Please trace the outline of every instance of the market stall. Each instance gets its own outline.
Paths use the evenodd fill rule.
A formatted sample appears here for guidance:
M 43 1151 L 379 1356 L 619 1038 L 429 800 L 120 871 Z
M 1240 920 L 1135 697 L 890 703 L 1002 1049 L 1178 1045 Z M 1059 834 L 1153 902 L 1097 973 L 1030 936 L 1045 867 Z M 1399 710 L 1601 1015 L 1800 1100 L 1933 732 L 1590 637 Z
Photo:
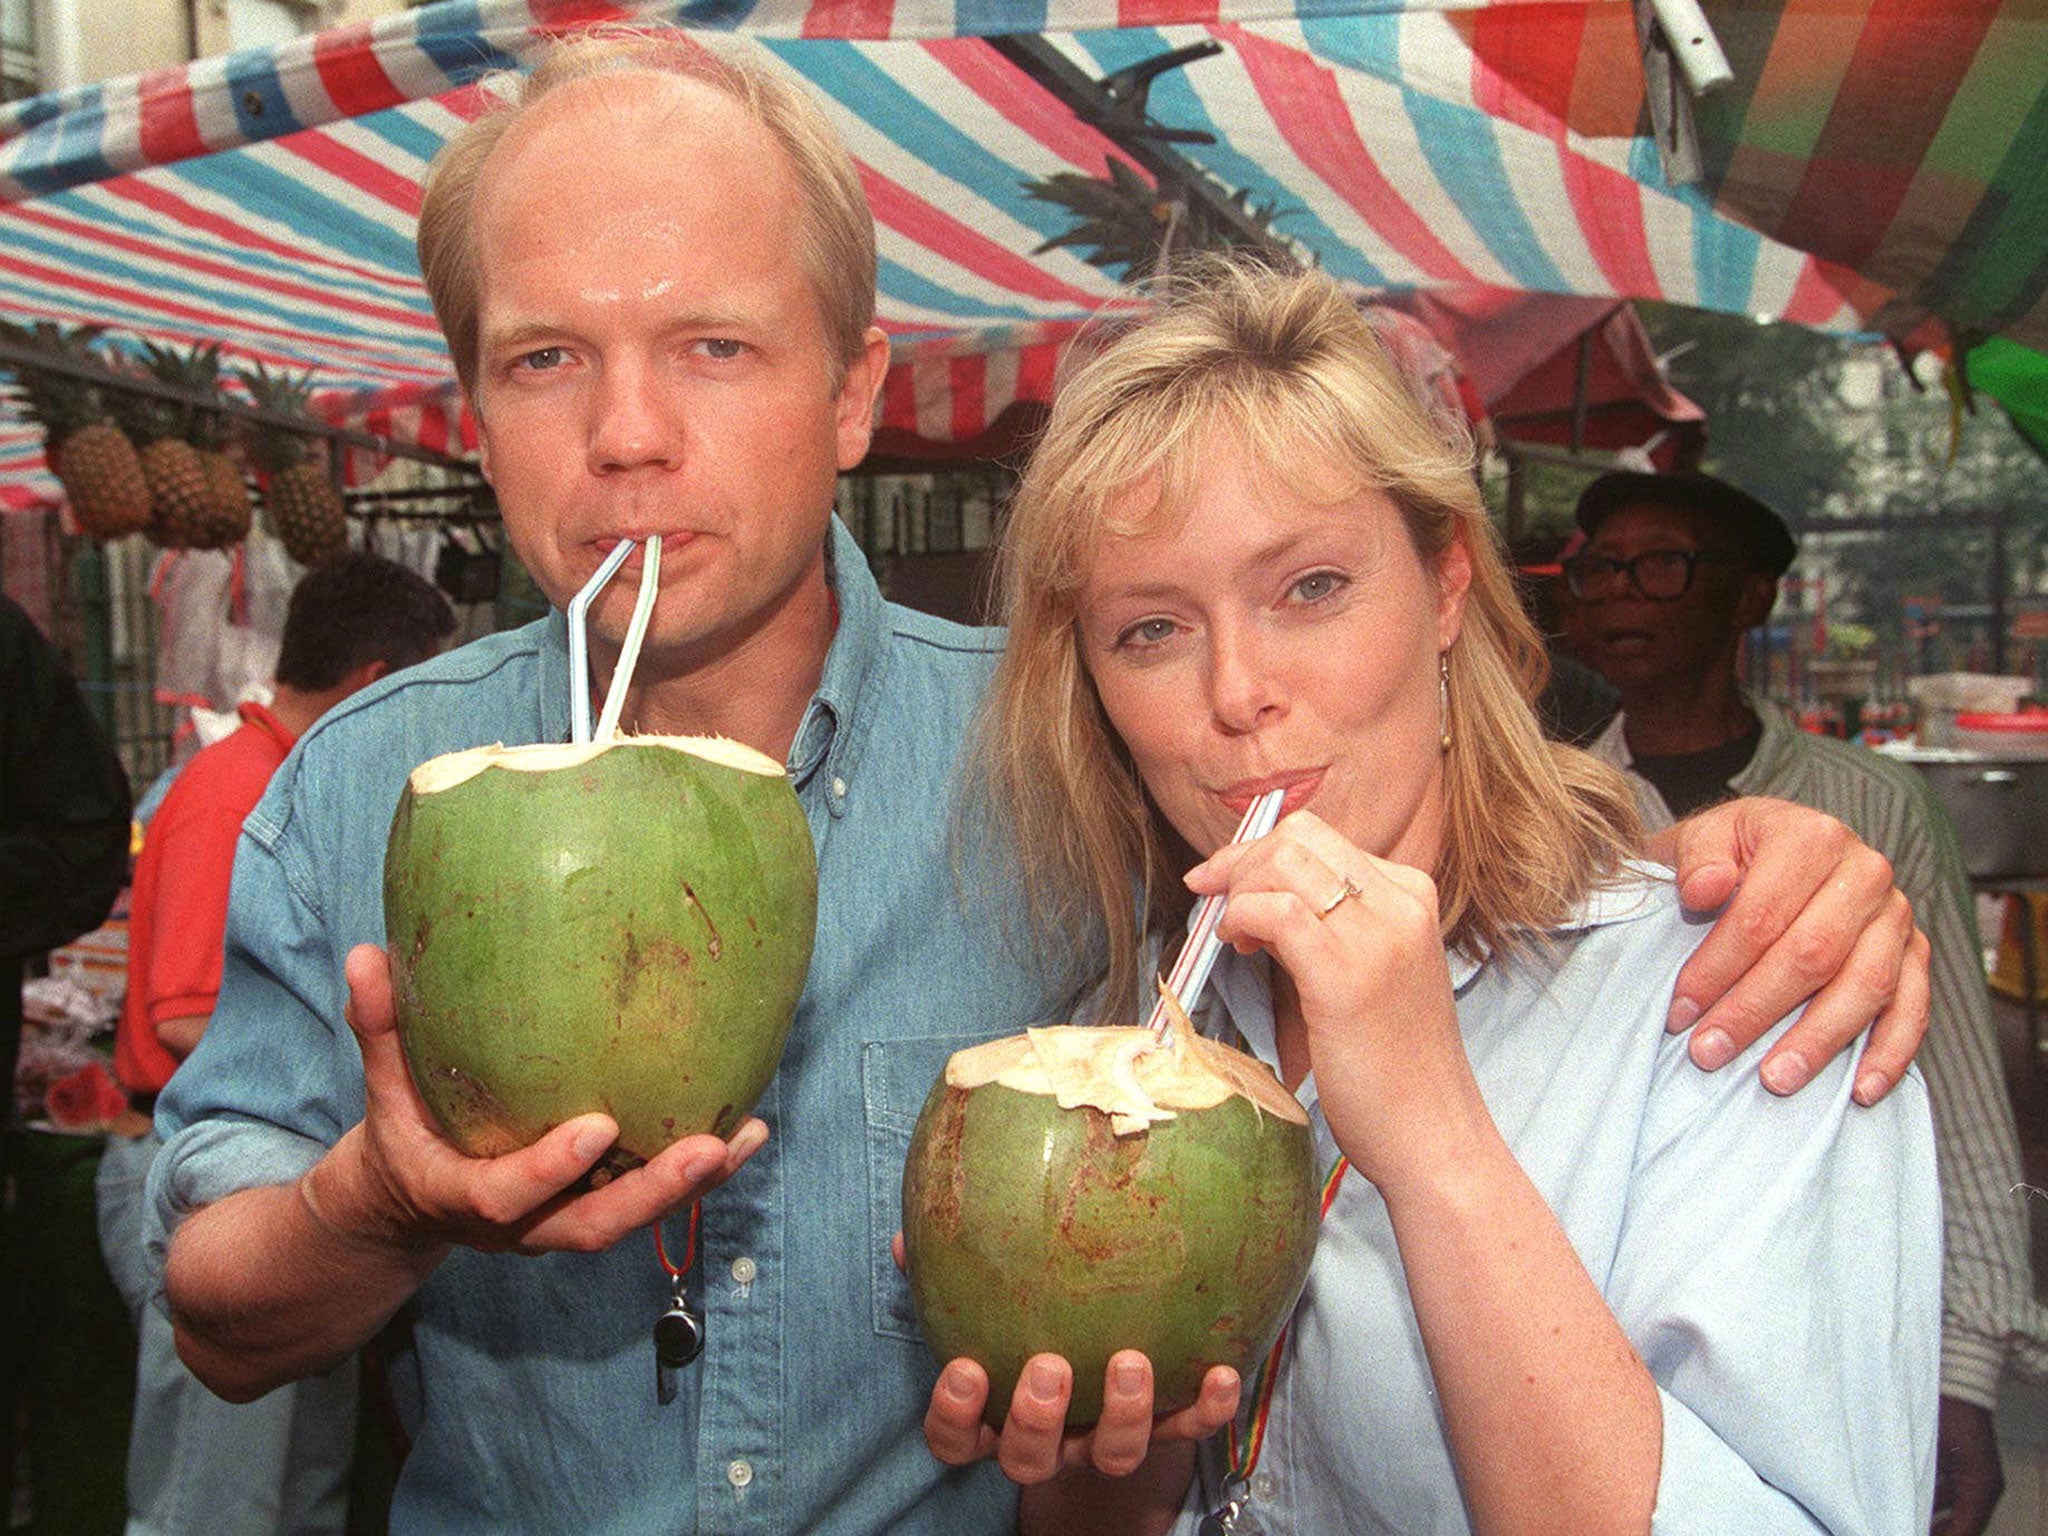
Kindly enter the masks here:
M 1635 10 L 1623 3 L 1417 4 L 1030 5 L 860 7 L 784 0 L 718 18 L 759 37 L 819 89 L 860 160 L 882 232 L 882 318 L 921 380 L 889 391 L 882 425 L 925 441 L 971 441 L 1050 376 L 1030 333 L 1067 327 L 1126 295 L 1116 279 L 1054 241 L 1072 221 L 1029 188 L 1060 171 L 1100 177 L 1121 149 L 1119 124 L 1085 122 L 987 41 L 1009 33 L 1034 33 L 1095 80 L 1193 42 L 1220 42 L 1221 52 L 1149 80 L 1147 120 L 1214 139 L 1172 146 L 1189 165 L 1264 210 L 1289 245 L 1370 291 L 1493 289 L 1610 298 L 1655 298 L 1847 331 L 1872 326 L 1930 341 L 1925 318 L 2038 345 L 2047 329 L 2039 220 L 2048 24 L 2023 4 L 1883 4 L 1745 3 L 1710 8 L 1737 81 L 1695 100 L 1682 86 L 1647 98 Z M 696 8 L 655 3 L 600 7 L 490 0 L 424 8 L 291 44 L 16 104 L 0 121 L 0 302 L 19 314 L 101 322 L 123 335 L 181 341 L 216 336 L 237 356 L 318 369 L 324 412 L 405 439 L 462 447 L 469 441 L 412 258 L 411 227 L 422 169 L 455 123 L 477 111 L 476 77 L 515 62 L 536 35 L 606 15 L 693 20 Z M 0 436 L 0 487 L 39 490 L 34 434 Z M 1694 143 L 1691 185 L 1674 182 L 1659 144 L 1677 123 Z

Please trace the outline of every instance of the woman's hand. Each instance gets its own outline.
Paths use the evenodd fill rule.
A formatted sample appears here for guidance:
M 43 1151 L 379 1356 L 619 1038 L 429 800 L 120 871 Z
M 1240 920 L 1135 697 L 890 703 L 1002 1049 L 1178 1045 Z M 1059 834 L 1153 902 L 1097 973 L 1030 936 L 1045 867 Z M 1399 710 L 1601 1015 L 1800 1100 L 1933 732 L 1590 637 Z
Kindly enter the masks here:
M 1240 1378 L 1226 1366 L 1211 1368 L 1195 1404 L 1155 1420 L 1152 1365 L 1141 1351 L 1125 1350 L 1113 1355 L 1106 1368 L 1102 1415 L 1090 1430 L 1066 1435 L 1065 1420 L 1071 1397 L 1072 1369 L 1062 1356 L 1045 1352 L 1030 1359 L 1020 1377 L 1000 1435 L 983 1421 L 990 1385 L 984 1368 L 968 1358 L 955 1359 L 946 1366 L 935 1385 L 925 1421 L 927 1442 L 936 1458 L 950 1465 L 967 1465 L 994 1455 L 1012 1480 L 1024 1485 L 1043 1482 L 1065 1469 L 1084 1466 L 1108 1476 L 1127 1476 L 1138 1468 L 1154 1446 L 1201 1440 L 1223 1428 L 1236 1415 Z M 905 1241 L 899 1231 L 892 1240 L 892 1255 L 899 1269 L 905 1268 Z
M 989 1390 L 988 1376 L 978 1363 L 964 1358 L 949 1362 L 935 1385 L 925 1422 L 926 1440 L 937 1460 L 962 1466 L 993 1456 L 1012 1480 L 1026 1486 L 1045 1482 L 1066 1471 L 1083 1467 L 1110 1477 L 1126 1477 L 1138 1471 L 1157 1448 L 1200 1441 L 1222 1429 L 1236 1414 L 1241 1386 L 1236 1372 L 1220 1365 L 1209 1369 L 1195 1404 L 1155 1419 L 1152 1366 L 1144 1353 L 1123 1349 L 1111 1357 L 1105 1375 L 1102 1415 L 1092 1428 L 1069 1433 L 1064 1425 L 1072 1391 L 1072 1367 L 1058 1354 L 1039 1354 L 1028 1361 L 1015 1389 L 1000 1434 L 983 1421 Z
M 1857 1103 L 1873 1104 L 1898 1083 L 1926 1035 L 1930 992 L 1927 939 L 1914 925 L 1910 904 L 1893 883 L 1891 864 L 1832 816 L 1781 800 L 1748 797 L 1703 811 L 1651 839 L 1648 852 L 1676 870 L 1681 898 L 1695 912 L 1726 907 L 1677 979 L 1668 1024 L 1674 1032 L 1692 1027 L 1691 1057 L 1708 1071 L 1722 1066 L 1802 1003 L 1807 1010 L 1759 1065 L 1764 1086 L 1779 1094 L 1798 1091 L 1824 1063 L 1871 1031 L 1853 1090 Z
M 1453 1153 L 1461 1137 L 1490 1124 L 1459 1033 L 1434 884 L 1421 871 L 1366 854 L 1310 812 L 1294 812 L 1258 841 L 1227 846 L 1187 876 L 1190 888 L 1204 895 L 1227 890 L 1230 900 L 1217 932 L 1241 951 L 1263 948 L 1276 958 L 1275 1007 L 1283 1079 L 1292 1085 L 1313 1065 L 1320 1107 L 1339 1146 L 1363 1174 L 1384 1187 L 1400 1169 Z M 1302 1028 L 1289 1028 L 1297 1011 Z

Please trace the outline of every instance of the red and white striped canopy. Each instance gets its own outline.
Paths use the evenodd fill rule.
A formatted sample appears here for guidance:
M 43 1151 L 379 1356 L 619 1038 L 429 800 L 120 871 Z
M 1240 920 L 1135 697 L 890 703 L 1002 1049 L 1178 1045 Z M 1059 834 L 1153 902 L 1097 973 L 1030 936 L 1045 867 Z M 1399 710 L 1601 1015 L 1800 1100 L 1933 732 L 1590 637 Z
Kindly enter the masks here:
M 1277 214 L 1277 229 L 1330 270 L 1368 290 L 1655 298 L 1839 330 L 1916 324 L 1927 313 L 2038 344 L 2048 333 L 2043 262 L 2016 256 L 2048 218 L 2047 153 L 2010 167 L 1988 139 L 2048 132 L 2045 17 L 2017 0 L 1736 0 L 1707 9 L 1755 78 L 1700 109 L 1709 176 L 1701 187 L 1668 186 L 1645 126 L 1631 7 L 1623 0 L 1407 3 L 1396 0 L 779 0 L 710 4 L 451 0 L 294 43 L 16 103 L 0 116 L 0 307 L 17 317 L 97 321 L 121 337 L 222 341 L 230 357 L 316 369 L 330 418 L 458 452 L 470 441 L 411 248 L 422 171 L 444 139 L 478 109 L 477 76 L 519 64 L 546 35 L 602 19 L 651 18 L 753 34 L 815 88 L 858 159 L 881 236 L 881 318 L 899 348 L 881 411 L 885 442 L 974 443 L 1019 399 L 1042 398 L 1060 341 L 1124 289 L 1068 249 L 1038 250 L 1069 225 L 1063 209 L 1026 196 L 1025 184 L 1061 171 L 1101 174 L 1117 148 L 988 46 L 996 33 L 1036 33 L 1094 78 L 1198 39 L 1221 42 L 1223 53 L 1159 77 L 1149 99 L 1156 121 L 1215 135 L 1186 158 Z M 1772 226 L 1761 167 L 1808 166 L 1860 189 L 1848 128 L 1875 109 L 1860 81 L 1917 45 L 1912 17 L 1949 19 L 1934 106 L 1916 102 L 1914 134 L 1873 139 L 1872 156 L 1899 154 L 1881 220 L 1864 207 L 1851 249 L 1826 254 L 1803 181 L 1777 221 L 1823 255 L 1771 238 L 1717 208 Z M 0 487 L 40 490 L 34 434 L 0 422 Z M 1812 84 L 1801 123 L 1788 104 L 1800 78 Z

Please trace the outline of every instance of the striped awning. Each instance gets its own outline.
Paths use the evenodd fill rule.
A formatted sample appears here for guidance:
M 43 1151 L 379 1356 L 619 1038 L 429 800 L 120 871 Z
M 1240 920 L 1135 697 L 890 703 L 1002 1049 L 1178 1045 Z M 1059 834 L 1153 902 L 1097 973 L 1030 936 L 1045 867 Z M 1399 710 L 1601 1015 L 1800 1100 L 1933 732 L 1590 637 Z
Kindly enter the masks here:
M 1368 290 L 1456 289 L 1661 299 L 1841 331 L 1918 324 L 1924 313 L 2039 344 L 2048 337 L 2041 291 L 2046 154 L 2004 149 L 2048 133 L 2048 26 L 2039 4 L 1982 0 L 1753 0 L 1707 7 L 1738 65 L 1738 85 L 1698 113 L 1711 174 L 1701 187 L 1667 185 L 1645 118 L 1630 6 L 1621 0 L 1403 4 L 1396 0 L 766 0 L 762 3 L 596 5 L 535 0 L 452 0 L 291 44 L 39 98 L 0 114 L 0 307 L 17 316 L 97 321 L 125 337 L 222 341 L 231 356 L 317 370 L 329 418 L 459 450 L 471 441 L 411 248 L 422 170 L 449 133 L 478 110 L 477 75 L 517 64 L 541 36 L 595 20 L 639 15 L 752 33 L 815 87 L 858 159 L 881 234 L 881 319 L 899 347 L 881 421 L 905 440 L 972 442 L 1019 399 L 1041 398 L 1061 339 L 1124 289 L 1070 250 L 1037 251 L 1069 225 L 1063 209 L 1027 196 L 1025 184 L 1064 170 L 1099 175 L 1120 151 L 982 40 L 1007 31 L 1037 33 L 1095 78 L 1187 43 L 1214 38 L 1225 51 L 1155 80 L 1149 110 L 1158 122 L 1213 133 L 1215 144 L 1180 146 L 1187 159 L 1277 214 L 1277 229 L 1328 269 Z M 1871 84 L 1926 56 L 1928 18 L 1946 18 L 1944 68 L 1911 92 L 1912 134 L 1888 125 L 1897 94 Z M 34 493 L 33 436 L 0 432 L 0 482 Z M 1816 215 L 1828 185 L 1855 194 L 1854 212 Z M 1889 167 L 1881 218 L 1860 155 Z

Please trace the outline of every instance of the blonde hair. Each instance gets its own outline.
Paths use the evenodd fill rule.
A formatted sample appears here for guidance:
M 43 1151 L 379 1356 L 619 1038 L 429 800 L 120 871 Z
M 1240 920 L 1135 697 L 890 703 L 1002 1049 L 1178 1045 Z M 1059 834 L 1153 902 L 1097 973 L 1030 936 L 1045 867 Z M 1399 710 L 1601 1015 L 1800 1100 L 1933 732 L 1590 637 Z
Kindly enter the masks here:
M 1468 550 L 1473 571 L 1460 636 L 1448 653 L 1451 746 L 1444 764 L 1445 838 L 1434 876 L 1446 942 L 1461 948 L 1510 949 L 1565 920 L 1590 889 L 1616 872 L 1638 831 L 1633 799 L 1619 773 L 1586 755 L 1545 741 L 1531 704 L 1549 672 L 1544 648 L 1521 607 L 1473 476 L 1470 439 L 1433 422 L 1359 310 L 1326 274 L 1270 271 L 1238 259 L 1200 261 L 1163 289 L 1148 316 L 1089 355 L 1058 386 L 1051 414 L 1011 509 L 997 569 L 1010 639 L 975 733 L 975 787 L 1017 848 L 1035 931 L 1046 954 L 1108 951 L 1110 1004 L 1140 1004 L 1139 935 L 1186 910 L 1178 873 L 1187 850 L 1149 801 L 1097 698 L 1078 649 L 1077 598 L 1099 538 L 1185 504 L 1212 427 L 1232 429 L 1252 459 L 1305 497 L 1335 505 L 1371 488 L 1392 499 L 1419 554 L 1432 569 L 1455 542 Z M 1157 503 L 1113 522 L 1113 507 L 1136 487 L 1157 484 Z
M 802 235 L 797 255 L 816 294 L 833 354 L 835 388 L 861 351 L 874 314 L 877 270 L 874 224 L 856 168 L 840 139 L 808 91 L 755 50 L 724 39 L 714 44 L 677 28 L 639 23 L 595 28 L 552 43 L 532 75 L 501 71 L 480 81 L 490 107 L 448 141 L 428 169 L 418 223 L 417 247 L 426 288 L 464 390 L 474 406 L 479 339 L 479 276 L 475 246 L 474 199 L 485 165 L 506 134 L 541 101 L 567 84 L 607 74 L 649 72 L 697 81 L 735 100 L 783 146 L 802 199 Z

